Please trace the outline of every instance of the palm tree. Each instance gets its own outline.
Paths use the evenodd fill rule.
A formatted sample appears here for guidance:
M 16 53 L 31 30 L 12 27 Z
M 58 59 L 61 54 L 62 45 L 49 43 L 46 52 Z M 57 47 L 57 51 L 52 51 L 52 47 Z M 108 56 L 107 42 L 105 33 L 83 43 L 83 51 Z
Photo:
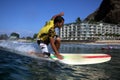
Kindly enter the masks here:
M 79 24 L 82 22 L 79 16 L 76 20 L 76 23 Z

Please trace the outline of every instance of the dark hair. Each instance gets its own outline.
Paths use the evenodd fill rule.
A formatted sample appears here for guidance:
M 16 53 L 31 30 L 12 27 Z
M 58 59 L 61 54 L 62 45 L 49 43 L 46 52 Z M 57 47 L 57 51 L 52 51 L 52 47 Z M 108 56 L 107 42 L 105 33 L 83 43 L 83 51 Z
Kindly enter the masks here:
M 65 20 L 64 19 L 64 18 L 60 16 L 58 16 L 54 19 L 54 23 L 55 25 L 58 21 L 59 23 Z

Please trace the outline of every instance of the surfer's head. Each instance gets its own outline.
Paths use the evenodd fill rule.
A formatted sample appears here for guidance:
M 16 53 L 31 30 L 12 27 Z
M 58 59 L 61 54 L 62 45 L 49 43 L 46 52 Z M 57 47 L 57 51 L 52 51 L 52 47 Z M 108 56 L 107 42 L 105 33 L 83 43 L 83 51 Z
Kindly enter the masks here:
M 58 16 L 54 19 L 54 23 L 55 27 L 61 28 L 64 24 L 64 18 L 60 16 Z

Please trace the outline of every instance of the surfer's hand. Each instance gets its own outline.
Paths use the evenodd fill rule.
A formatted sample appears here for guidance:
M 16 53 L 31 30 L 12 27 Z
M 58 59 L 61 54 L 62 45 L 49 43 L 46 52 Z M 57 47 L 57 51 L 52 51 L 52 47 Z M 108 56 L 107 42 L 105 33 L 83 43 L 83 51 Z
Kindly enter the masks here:
M 55 56 L 59 59 L 63 59 L 63 56 L 59 54 L 55 54 Z
M 61 11 L 60 16 L 64 16 L 64 12 L 62 12 Z

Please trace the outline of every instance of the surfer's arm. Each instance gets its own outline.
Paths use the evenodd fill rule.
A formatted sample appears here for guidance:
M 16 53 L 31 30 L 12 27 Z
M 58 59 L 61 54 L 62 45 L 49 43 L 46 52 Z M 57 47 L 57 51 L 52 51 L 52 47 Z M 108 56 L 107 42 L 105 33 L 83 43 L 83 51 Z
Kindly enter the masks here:
M 57 14 L 52 17 L 52 21 L 53 20 L 58 16 L 64 16 L 64 12 L 60 12 L 62 13 Z
M 54 38 L 50 37 L 50 43 L 53 50 L 55 52 L 55 56 L 60 59 L 63 59 L 61 55 L 59 53 L 54 43 Z

